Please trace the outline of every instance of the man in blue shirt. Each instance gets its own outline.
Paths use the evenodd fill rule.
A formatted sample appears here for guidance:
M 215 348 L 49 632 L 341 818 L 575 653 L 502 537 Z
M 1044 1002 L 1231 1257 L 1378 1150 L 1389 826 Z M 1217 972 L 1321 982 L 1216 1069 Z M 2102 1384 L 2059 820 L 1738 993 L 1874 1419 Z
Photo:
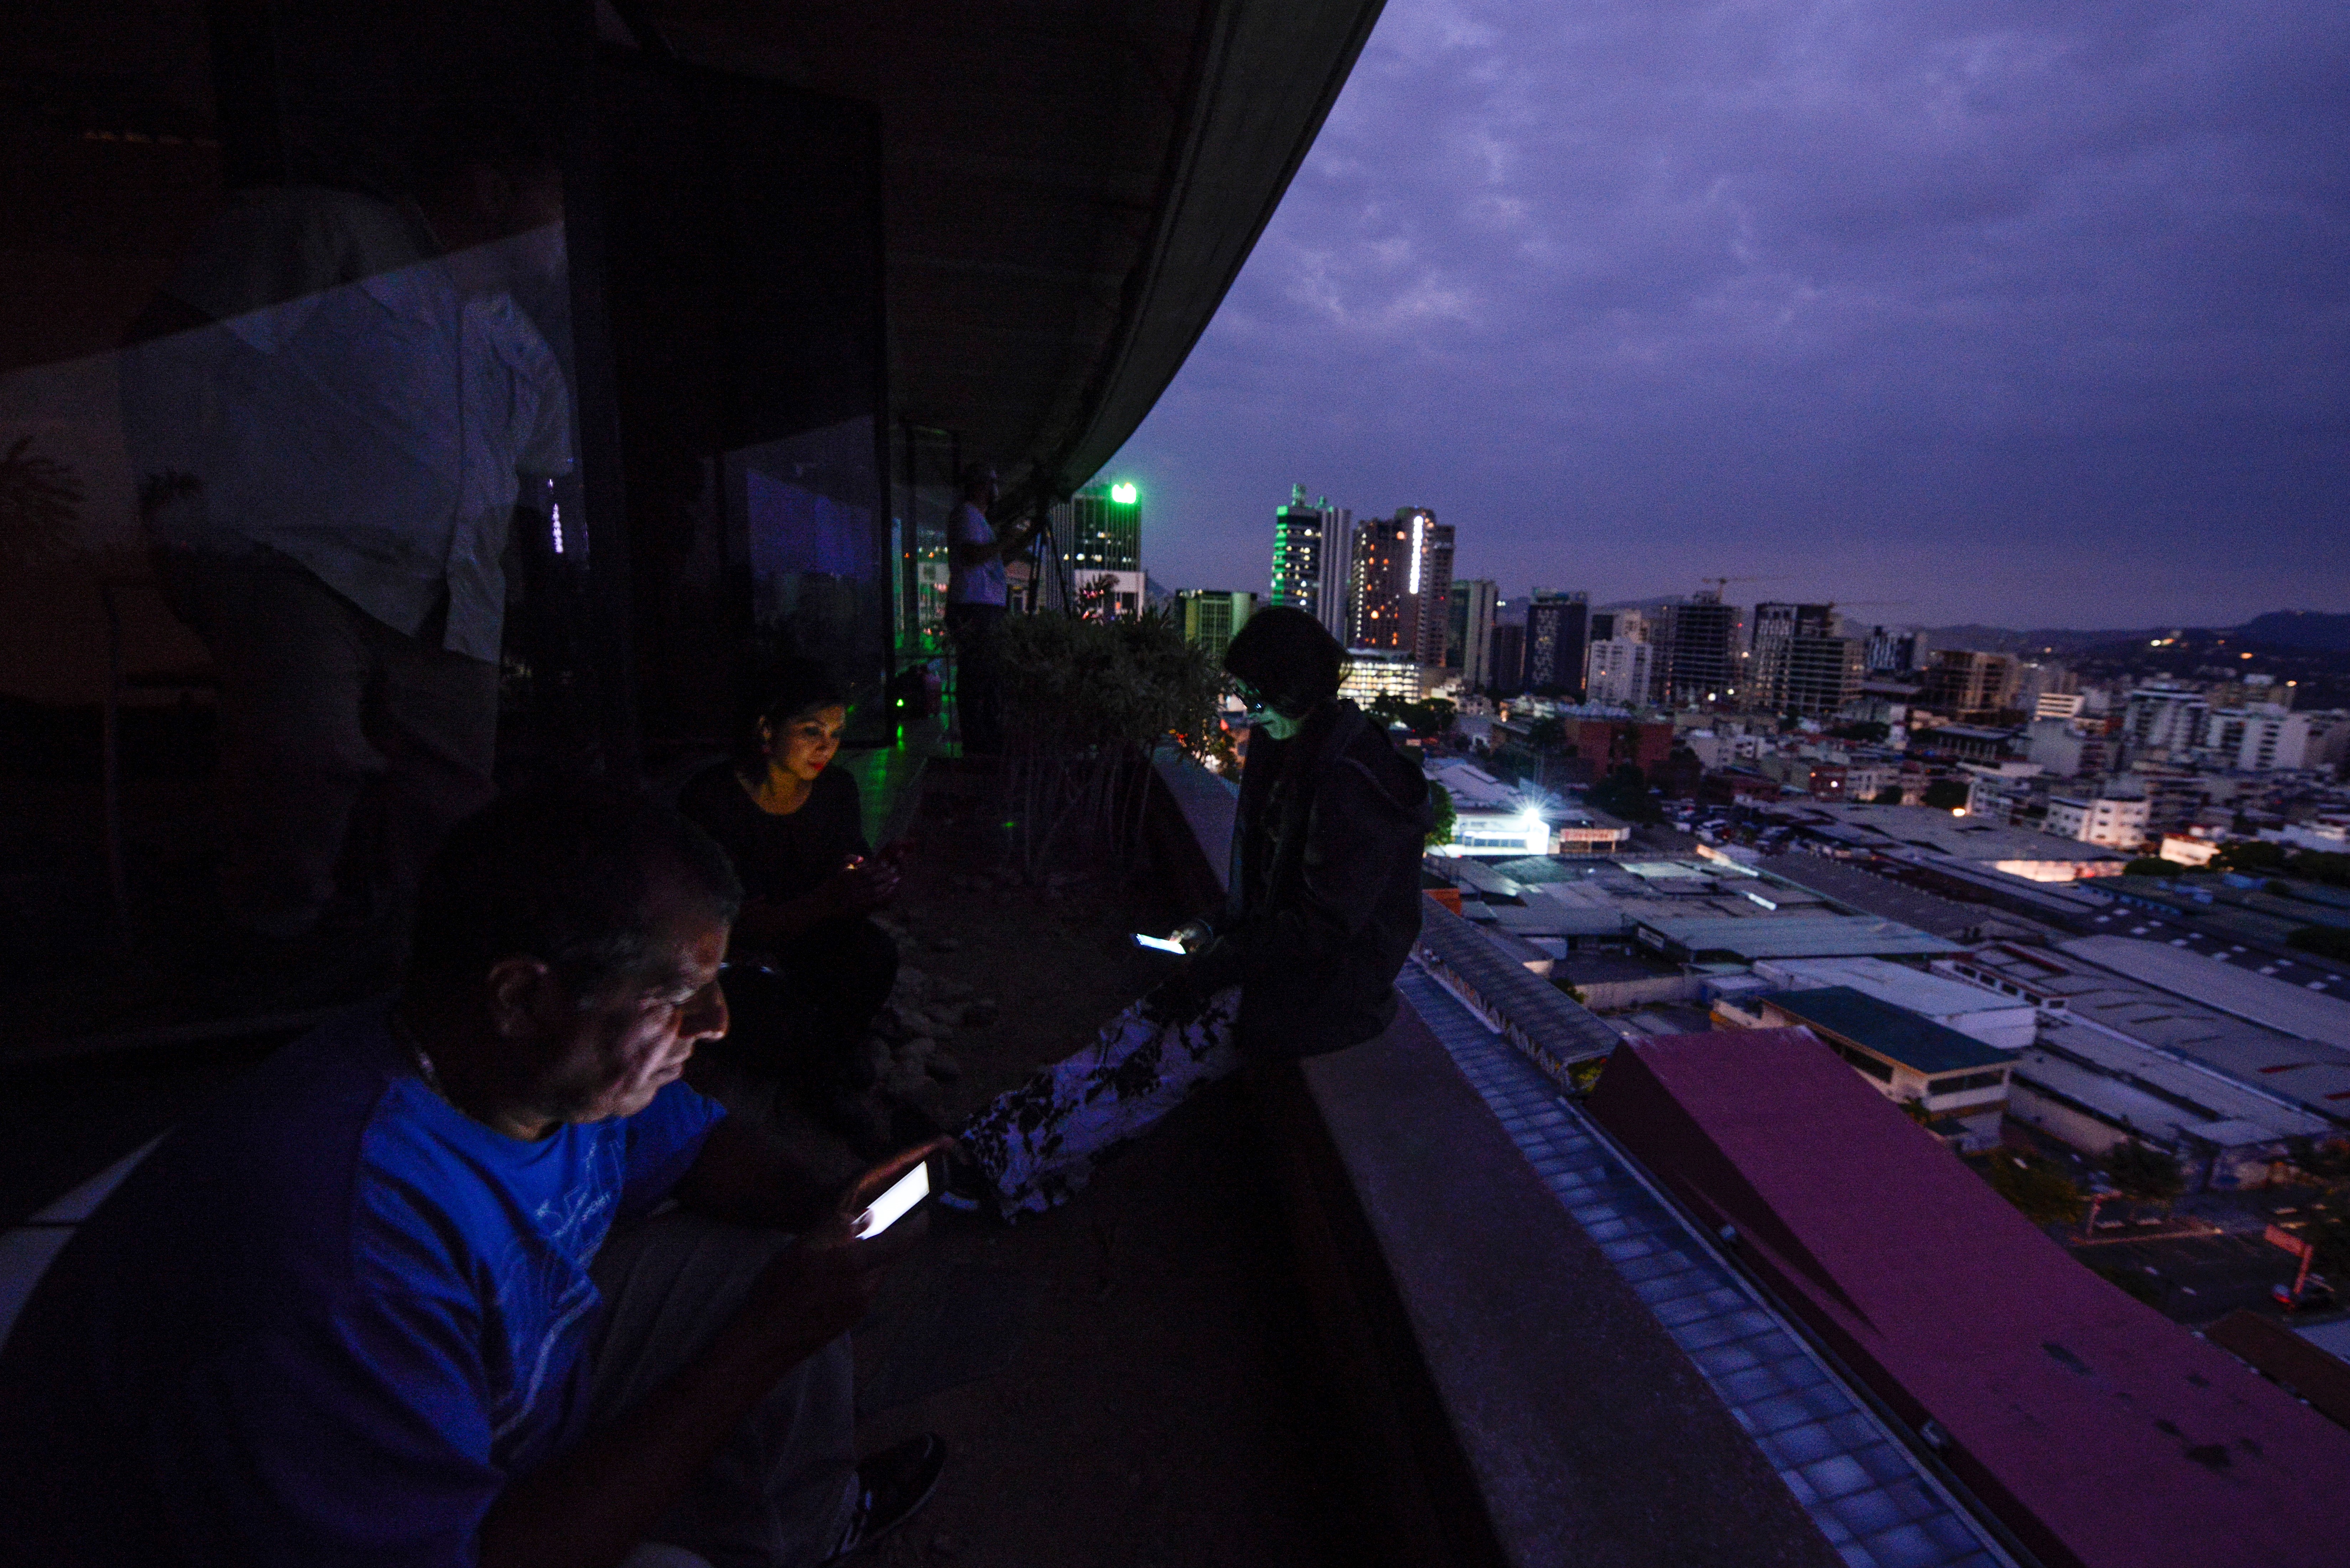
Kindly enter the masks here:
M 628 793 L 565 791 L 511 795 L 456 828 L 426 878 L 409 978 L 397 1003 L 359 1008 L 292 1045 L 159 1147 L 66 1250 L 28 1303 L 0 1363 L 0 1560 L 58 1564 L 616 1564 L 647 1540 L 684 1546 L 721 1568 L 801 1568 L 853 1552 L 920 1505 L 937 1478 L 944 1447 L 930 1437 L 855 1463 L 847 1331 L 868 1309 L 882 1270 L 920 1234 L 919 1216 L 881 1240 L 858 1240 L 857 1217 L 878 1192 L 937 1146 L 909 1151 L 832 1195 L 678 1079 L 696 1044 L 727 1028 L 718 975 L 741 890 L 721 851 L 669 811 Z

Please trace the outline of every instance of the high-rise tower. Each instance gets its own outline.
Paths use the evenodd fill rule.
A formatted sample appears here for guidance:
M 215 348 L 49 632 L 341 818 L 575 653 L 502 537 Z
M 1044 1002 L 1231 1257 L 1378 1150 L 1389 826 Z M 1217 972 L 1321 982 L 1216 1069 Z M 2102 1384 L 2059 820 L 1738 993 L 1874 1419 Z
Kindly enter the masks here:
M 1392 519 L 1368 519 L 1355 531 L 1350 646 L 1405 654 L 1421 665 L 1443 666 L 1450 622 L 1453 529 L 1425 508 L 1403 508 Z
M 1527 608 L 1523 690 L 1529 694 L 1580 701 L 1584 694 L 1589 612 L 1586 593 L 1551 593 L 1538 590 Z
M 1831 605 L 1764 602 L 1754 605 L 1751 623 L 1750 656 L 1742 680 L 1736 681 L 1745 706 L 1763 711 L 1783 711 L 1788 706 L 1788 686 L 1796 640 L 1831 637 L 1834 618 Z
M 1113 616 L 1137 616 L 1144 607 L 1145 581 L 1139 557 L 1140 499 L 1133 483 L 1099 482 L 1082 488 L 1069 501 L 1051 509 L 1050 523 L 1081 604 L 1100 593 L 1102 613 Z
M 1668 701 L 1677 704 L 1735 703 L 1743 684 L 1739 633 L 1741 618 L 1738 607 L 1721 603 L 1719 590 L 1701 590 L 1686 602 L 1671 607 L 1671 636 L 1668 647 L 1669 661 L 1665 675 Z
M 1465 691 L 1482 691 L 1492 684 L 1492 649 L 1496 610 L 1499 600 L 1498 584 L 1489 579 L 1456 579 L 1451 583 L 1445 664 L 1461 671 L 1461 685 Z
M 1326 495 L 1308 504 L 1303 484 L 1294 484 L 1290 504 L 1277 508 L 1269 602 L 1305 609 L 1344 642 L 1348 635 L 1347 584 L 1351 561 L 1351 511 L 1330 504 Z

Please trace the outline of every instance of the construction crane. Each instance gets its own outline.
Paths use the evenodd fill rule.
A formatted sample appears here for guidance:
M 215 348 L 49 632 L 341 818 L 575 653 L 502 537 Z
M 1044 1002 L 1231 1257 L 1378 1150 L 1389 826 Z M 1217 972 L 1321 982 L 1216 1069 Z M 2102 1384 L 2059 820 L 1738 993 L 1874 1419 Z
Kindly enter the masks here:
M 1728 585 L 1734 582 L 1754 582 L 1785 580 L 1782 577 L 1774 576 L 1724 576 L 1700 577 L 1700 582 L 1713 586 L 1717 598 Z

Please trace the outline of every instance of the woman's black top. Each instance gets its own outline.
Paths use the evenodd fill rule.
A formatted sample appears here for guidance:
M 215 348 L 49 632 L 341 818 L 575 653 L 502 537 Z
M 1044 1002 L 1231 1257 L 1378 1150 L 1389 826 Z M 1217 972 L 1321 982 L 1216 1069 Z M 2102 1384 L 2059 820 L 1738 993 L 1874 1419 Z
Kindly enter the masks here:
M 838 871 L 850 855 L 870 856 L 862 829 L 859 794 L 854 780 L 843 770 L 829 766 L 816 779 L 800 809 L 784 815 L 764 812 L 751 797 L 731 762 L 718 764 L 693 777 L 679 797 L 680 809 L 718 842 L 733 861 L 748 896 L 777 902 L 811 893 Z
M 1419 766 L 1396 750 L 1383 726 L 1342 700 L 1317 711 L 1295 738 L 1279 742 L 1261 729 L 1251 737 L 1235 823 L 1227 907 L 1216 924 L 1221 940 L 1198 961 L 1203 982 L 1242 984 L 1237 1043 L 1252 1055 L 1295 1058 L 1333 1050 L 1372 1037 L 1388 1025 L 1398 1008 L 1392 983 L 1420 929 L 1419 866 L 1431 820 L 1430 793 Z

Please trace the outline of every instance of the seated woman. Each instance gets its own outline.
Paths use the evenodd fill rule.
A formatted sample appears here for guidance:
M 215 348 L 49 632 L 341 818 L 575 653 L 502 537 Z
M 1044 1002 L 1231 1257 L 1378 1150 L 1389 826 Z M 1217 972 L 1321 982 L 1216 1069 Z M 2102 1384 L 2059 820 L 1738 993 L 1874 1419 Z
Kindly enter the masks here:
M 680 795 L 680 808 L 728 851 L 747 894 L 733 930 L 725 990 L 733 1017 L 730 1054 L 779 1083 L 784 1092 L 862 1153 L 891 1147 L 889 1127 L 859 1092 L 872 1085 L 858 1047 L 895 981 L 899 961 L 895 941 L 867 917 L 896 894 L 898 870 L 872 854 L 863 833 L 858 791 L 847 773 L 831 766 L 847 717 L 845 698 L 823 664 L 793 659 L 774 672 L 736 757 L 697 774 Z
M 944 1202 L 1012 1217 L 1047 1210 L 1076 1193 L 1107 1155 L 1152 1125 L 1197 1089 L 1252 1060 L 1294 1059 L 1334 1051 L 1379 1034 L 1398 1012 L 1393 981 L 1420 929 L 1419 862 L 1433 818 L 1421 769 L 1394 748 L 1384 726 L 1338 697 L 1344 650 L 1312 616 L 1290 607 L 1258 611 L 1229 645 L 1223 662 L 1253 722 L 1234 826 L 1233 877 L 1222 912 L 1179 931 L 1189 953 L 1180 971 L 1104 1027 L 1092 1045 L 998 1097 L 959 1130 Z

